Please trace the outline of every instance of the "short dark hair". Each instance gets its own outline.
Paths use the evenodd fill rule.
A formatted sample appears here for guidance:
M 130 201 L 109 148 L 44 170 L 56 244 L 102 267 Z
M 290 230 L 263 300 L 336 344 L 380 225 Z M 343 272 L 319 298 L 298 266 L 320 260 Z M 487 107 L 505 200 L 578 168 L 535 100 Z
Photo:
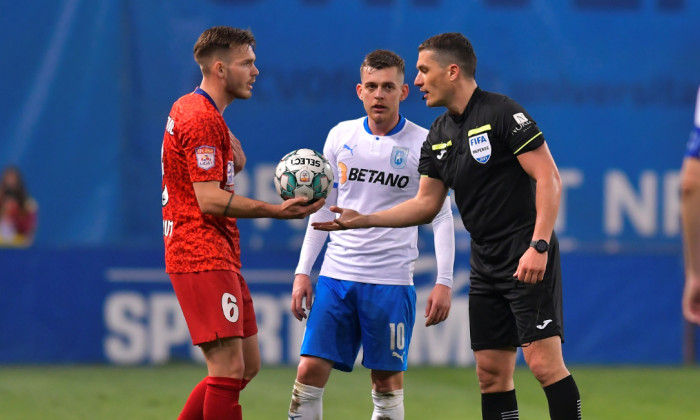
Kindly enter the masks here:
M 247 45 L 254 49 L 256 41 L 251 31 L 227 26 L 215 26 L 204 31 L 199 37 L 194 46 L 194 57 L 196 62 L 201 66 L 205 60 L 211 57 L 216 53 L 236 47 Z
M 361 75 L 365 68 L 371 68 L 379 70 L 382 69 L 396 67 L 401 75 L 405 75 L 405 64 L 403 59 L 395 53 L 388 50 L 378 49 L 366 55 L 364 60 L 361 65 L 360 70 Z
M 441 56 L 435 59 L 444 66 L 454 63 L 458 65 L 465 73 L 469 77 L 474 78 L 476 70 L 477 59 L 474 50 L 470 41 L 461 33 L 445 33 L 436 35 L 429 38 L 419 45 L 418 50 L 419 53 L 424 50 L 434 51 Z

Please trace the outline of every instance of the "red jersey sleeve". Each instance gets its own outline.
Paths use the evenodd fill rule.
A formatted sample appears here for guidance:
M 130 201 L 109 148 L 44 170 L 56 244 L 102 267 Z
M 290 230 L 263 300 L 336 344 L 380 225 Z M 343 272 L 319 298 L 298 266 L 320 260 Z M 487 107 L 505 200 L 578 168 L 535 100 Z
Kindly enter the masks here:
M 210 113 L 201 115 L 196 121 L 190 121 L 181 134 L 181 141 L 186 157 L 188 173 L 192 182 L 221 181 L 221 173 L 225 171 L 223 154 L 224 148 L 220 140 L 228 138 L 228 132 L 222 130 L 222 126 L 216 114 Z

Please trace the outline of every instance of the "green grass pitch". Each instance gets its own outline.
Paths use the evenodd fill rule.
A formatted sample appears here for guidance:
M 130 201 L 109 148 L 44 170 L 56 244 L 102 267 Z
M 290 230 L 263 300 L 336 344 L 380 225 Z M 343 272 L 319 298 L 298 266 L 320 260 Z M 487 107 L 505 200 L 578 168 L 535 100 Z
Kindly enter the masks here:
M 5 419 L 71 419 L 176 419 L 189 391 L 205 374 L 205 366 L 188 364 L 171 364 L 157 367 L 125 367 L 82 365 L 72 366 L 0 366 L 0 418 Z M 583 418 L 589 420 L 691 419 L 700 417 L 700 372 L 697 368 L 623 367 L 604 367 L 572 366 L 571 370 L 581 390 Z M 405 380 L 405 419 L 480 419 L 480 399 L 474 368 L 410 367 Z M 245 419 L 285 419 L 296 368 L 265 366 L 240 396 Z M 335 420 L 371 418 L 371 407 L 369 372 L 360 366 L 352 373 L 333 371 L 324 395 L 324 419 Z M 521 420 L 540 420 L 548 418 L 546 400 L 537 382 L 525 367 L 518 367 L 515 377 Z

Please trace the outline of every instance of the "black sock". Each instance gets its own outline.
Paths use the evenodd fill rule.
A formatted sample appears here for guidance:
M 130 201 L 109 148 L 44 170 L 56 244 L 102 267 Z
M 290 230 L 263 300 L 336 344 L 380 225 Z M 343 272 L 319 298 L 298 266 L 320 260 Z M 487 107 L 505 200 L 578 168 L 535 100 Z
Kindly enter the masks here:
M 573 377 L 570 375 L 555 383 L 543 388 L 548 401 L 550 416 L 552 420 L 581 420 L 581 404 L 579 391 Z
M 481 393 L 482 409 L 482 420 L 518 420 L 519 416 L 516 397 L 515 390 L 510 390 L 512 391 L 489 393 Z

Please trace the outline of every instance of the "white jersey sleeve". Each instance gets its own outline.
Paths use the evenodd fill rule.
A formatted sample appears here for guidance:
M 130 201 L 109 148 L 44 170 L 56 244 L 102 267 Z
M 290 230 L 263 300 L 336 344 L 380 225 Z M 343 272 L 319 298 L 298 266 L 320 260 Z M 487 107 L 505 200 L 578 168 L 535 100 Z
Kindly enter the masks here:
M 441 209 L 434 219 L 432 225 L 434 236 L 434 246 L 437 263 L 437 278 L 436 283 L 444 285 L 451 288 L 453 283 L 453 276 L 455 252 L 455 246 L 454 223 L 451 207 L 451 200 L 448 194 Z
M 323 207 L 315 213 L 310 216 L 301 248 L 298 265 L 295 270 L 295 274 L 302 274 L 309 275 L 316 260 L 328 237 L 328 232 L 314 229 L 311 223 L 330 221 L 335 218 L 335 214 L 329 210 L 330 205 L 335 205 L 335 197 L 337 194 L 337 190 L 332 188 Z M 328 203 L 332 200 L 332 204 Z
M 302 274 L 309 275 L 314 264 L 329 235 L 328 232 L 317 230 L 312 227 L 312 223 L 330 221 L 335 218 L 335 214 L 329 210 L 330 206 L 336 205 L 337 197 L 337 175 L 335 153 L 328 145 L 334 143 L 328 139 L 334 134 L 332 130 L 325 142 L 323 150 L 323 155 L 328 161 L 334 173 L 334 183 L 323 207 L 318 211 L 310 216 L 307 226 L 301 249 L 298 264 L 295 270 L 295 274 Z

